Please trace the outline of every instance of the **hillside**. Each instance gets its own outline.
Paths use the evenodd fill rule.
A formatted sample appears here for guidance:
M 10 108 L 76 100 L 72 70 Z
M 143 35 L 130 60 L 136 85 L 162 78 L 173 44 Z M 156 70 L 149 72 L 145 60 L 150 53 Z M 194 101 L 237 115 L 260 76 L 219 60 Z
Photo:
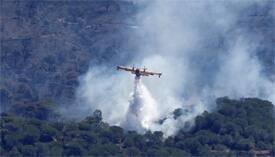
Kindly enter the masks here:
M 127 32 L 131 31 L 131 23 L 129 23 L 131 16 L 135 10 L 131 2 L 110 0 L 106 1 L 41 1 L 1 0 L 1 10 L 0 19 L 1 29 L 0 33 L 1 39 L 1 72 L 0 91 L 2 110 L 7 110 L 13 103 L 35 102 L 48 99 L 58 103 L 64 102 L 68 103 L 73 101 L 76 87 L 78 86 L 78 77 L 88 70 L 90 63 L 96 60 L 98 65 L 104 62 L 109 62 L 111 58 L 122 55 L 125 50 L 122 43 L 127 41 Z
M 135 45 L 129 41 L 135 40 L 131 34 L 136 25 L 135 21 L 136 15 L 144 6 L 139 6 L 131 1 L 109 0 L 97 1 L 99 0 L 79 1 L 43 1 L 1 0 L 0 26 L 1 48 L 1 79 L 0 84 L 1 110 L 5 110 L 15 103 L 34 102 L 34 103 L 48 99 L 58 104 L 63 103 L 70 104 L 74 99 L 75 91 L 79 83 L 77 78 L 88 70 L 89 65 L 102 64 L 113 67 L 119 62 L 121 64 L 126 63 L 132 57 L 130 52 L 136 52 Z M 249 33 L 252 39 L 256 36 L 261 37 L 259 50 L 257 50 L 258 56 L 264 65 L 265 71 L 268 75 L 274 74 L 275 70 L 274 57 L 275 59 L 274 46 L 274 16 L 272 11 L 274 8 L 274 1 L 264 1 L 261 6 L 252 3 L 240 13 L 235 27 Z M 209 39 L 205 45 L 210 45 L 213 43 L 219 43 L 222 47 L 222 40 Z
M 162 5 L 162 0 L 156 1 L 104 0 L 0 0 L 0 116 L 0 133 L 0 156 L 146 156 L 275 156 L 275 107 L 274 103 L 275 83 L 275 0 L 252 1 L 223 1 L 217 5 L 203 0 L 187 4 L 188 0 L 168 2 Z M 129 96 L 132 91 L 133 77 L 114 70 L 117 65 L 131 66 L 133 64 L 154 71 L 163 73 L 162 78 L 142 79 L 148 90 L 149 100 L 157 99 L 155 107 L 161 115 L 151 121 L 161 124 L 164 129 L 154 132 L 150 127 L 145 134 L 141 134 L 138 129 L 130 132 L 124 125 L 116 126 L 112 124 L 121 124 L 126 118 L 122 116 L 129 106 Z M 165 128 L 168 120 L 175 120 L 173 136 L 166 137 Z M 150 107 L 149 115 L 154 115 Z
M 195 125 L 192 130 L 188 132 L 180 131 L 176 136 L 163 139 L 163 133 L 159 131 L 153 132 L 148 131 L 146 134 L 142 135 L 134 131 L 127 131 L 117 126 L 111 126 L 102 121 L 102 116 L 99 110 L 95 111 L 94 114 L 78 122 L 54 120 L 51 118 L 41 120 L 41 117 L 23 117 L 17 116 L 13 113 L 2 113 L 1 118 L 1 156 L 8 156 L 85 156 L 89 155 L 96 156 L 238 156 L 251 156 L 255 155 L 260 156 L 275 155 L 275 127 L 274 106 L 269 102 L 254 98 L 249 98 L 238 100 L 233 100 L 226 98 L 220 98 L 216 100 L 218 108 L 215 112 L 211 113 L 206 112 L 196 118 Z M 35 114 L 38 111 L 30 109 Z

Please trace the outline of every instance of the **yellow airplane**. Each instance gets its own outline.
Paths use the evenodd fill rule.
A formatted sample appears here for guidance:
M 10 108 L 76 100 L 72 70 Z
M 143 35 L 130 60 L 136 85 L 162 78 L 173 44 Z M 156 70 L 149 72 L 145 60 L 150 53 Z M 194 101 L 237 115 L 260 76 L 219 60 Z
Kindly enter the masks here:
M 161 73 L 159 73 L 146 71 L 146 68 L 145 68 L 142 70 L 141 70 L 138 68 L 133 67 L 131 68 L 121 66 L 117 66 L 117 70 L 122 70 L 130 72 L 133 74 L 135 74 L 137 78 L 140 78 L 140 76 L 148 76 L 152 75 L 150 76 L 158 75 L 159 77 L 163 74 Z

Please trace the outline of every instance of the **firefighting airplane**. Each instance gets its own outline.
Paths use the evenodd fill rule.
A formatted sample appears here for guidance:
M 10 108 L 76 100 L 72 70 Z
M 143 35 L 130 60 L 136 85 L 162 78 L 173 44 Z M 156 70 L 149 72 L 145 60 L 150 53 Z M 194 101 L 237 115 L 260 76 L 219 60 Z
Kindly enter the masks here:
M 158 75 L 159 78 L 162 74 L 163 73 L 159 73 L 146 71 L 146 68 L 145 68 L 142 70 L 141 70 L 138 68 L 133 67 L 131 68 L 121 66 L 117 66 L 117 70 L 122 70 L 130 72 L 133 74 L 135 74 L 137 78 L 140 78 L 140 76 L 148 76 L 153 75 L 151 76 Z

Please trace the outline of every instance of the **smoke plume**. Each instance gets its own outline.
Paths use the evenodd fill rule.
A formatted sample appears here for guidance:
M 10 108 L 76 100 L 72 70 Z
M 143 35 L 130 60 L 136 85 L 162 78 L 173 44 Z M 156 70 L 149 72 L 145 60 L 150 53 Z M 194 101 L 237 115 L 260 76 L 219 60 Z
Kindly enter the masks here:
M 84 106 L 93 110 L 98 109 L 102 110 L 104 120 L 111 124 L 122 126 L 129 130 L 133 129 L 142 132 L 146 129 L 163 131 L 166 136 L 175 134 L 180 129 L 188 129 L 192 124 L 194 117 L 207 110 L 211 111 L 215 106 L 215 98 L 223 96 L 227 96 L 231 98 L 252 97 L 257 97 L 271 101 L 275 104 L 275 84 L 270 78 L 263 74 L 263 66 L 257 57 L 257 51 L 263 37 L 258 34 L 249 32 L 238 22 L 244 10 L 253 5 L 260 6 L 264 5 L 263 1 L 211 1 L 199 0 L 194 1 L 160 0 L 135 2 L 140 6 L 139 12 L 135 18 L 135 26 L 129 35 L 129 42 L 133 42 L 130 47 L 135 50 L 133 59 L 128 61 L 127 65 L 136 65 L 145 66 L 149 70 L 163 73 L 162 78 L 143 78 L 144 83 L 136 81 L 133 85 L 133 78 L 127 73 L 114 71 L 114 67 L 98 65 L 93 65 L 86 74 L 79 79 L 80 86 L 77 92 L 78 100 Z M 184 112 L 177 120 L 170 115 L 176 108 L 182 108 Z M 167 118 L 162 124 L 155 123 L 156 119 Z M 269 14 L 274 18 L 272 9 Z M 117 60 L 113 63 L 126 62 Z

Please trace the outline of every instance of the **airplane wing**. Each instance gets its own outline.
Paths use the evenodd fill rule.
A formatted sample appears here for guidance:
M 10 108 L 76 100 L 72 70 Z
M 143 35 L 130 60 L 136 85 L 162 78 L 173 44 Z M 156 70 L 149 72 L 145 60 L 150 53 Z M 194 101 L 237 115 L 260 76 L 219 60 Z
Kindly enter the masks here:
M 129 68 L 121 66 L 117 66 L 117 70 L 123 70 L 127 71 L 134 72 L 135 69 L 133 68 Z
M 146 68 L 143 69 L 145 70 L 141 70 L 137 68 L 131 67 L 133 68 L 130 68 L 122 66 L 117 66 L 117 70 L 122 70 L 130 72 L 133 74 L 136 74 L 138 76 L 149 76 L 158 75 L 159 77 L 163 74 L 162 73 L 158 73 L 154 72 L 146 71 Z
M 160 76 L 159 77 L 163 74 L 161 73 L 152 72 L 146 71 L 140 71 L 141 75 L 146 76 L 153 75 L 151 76 L 156 75 Z

